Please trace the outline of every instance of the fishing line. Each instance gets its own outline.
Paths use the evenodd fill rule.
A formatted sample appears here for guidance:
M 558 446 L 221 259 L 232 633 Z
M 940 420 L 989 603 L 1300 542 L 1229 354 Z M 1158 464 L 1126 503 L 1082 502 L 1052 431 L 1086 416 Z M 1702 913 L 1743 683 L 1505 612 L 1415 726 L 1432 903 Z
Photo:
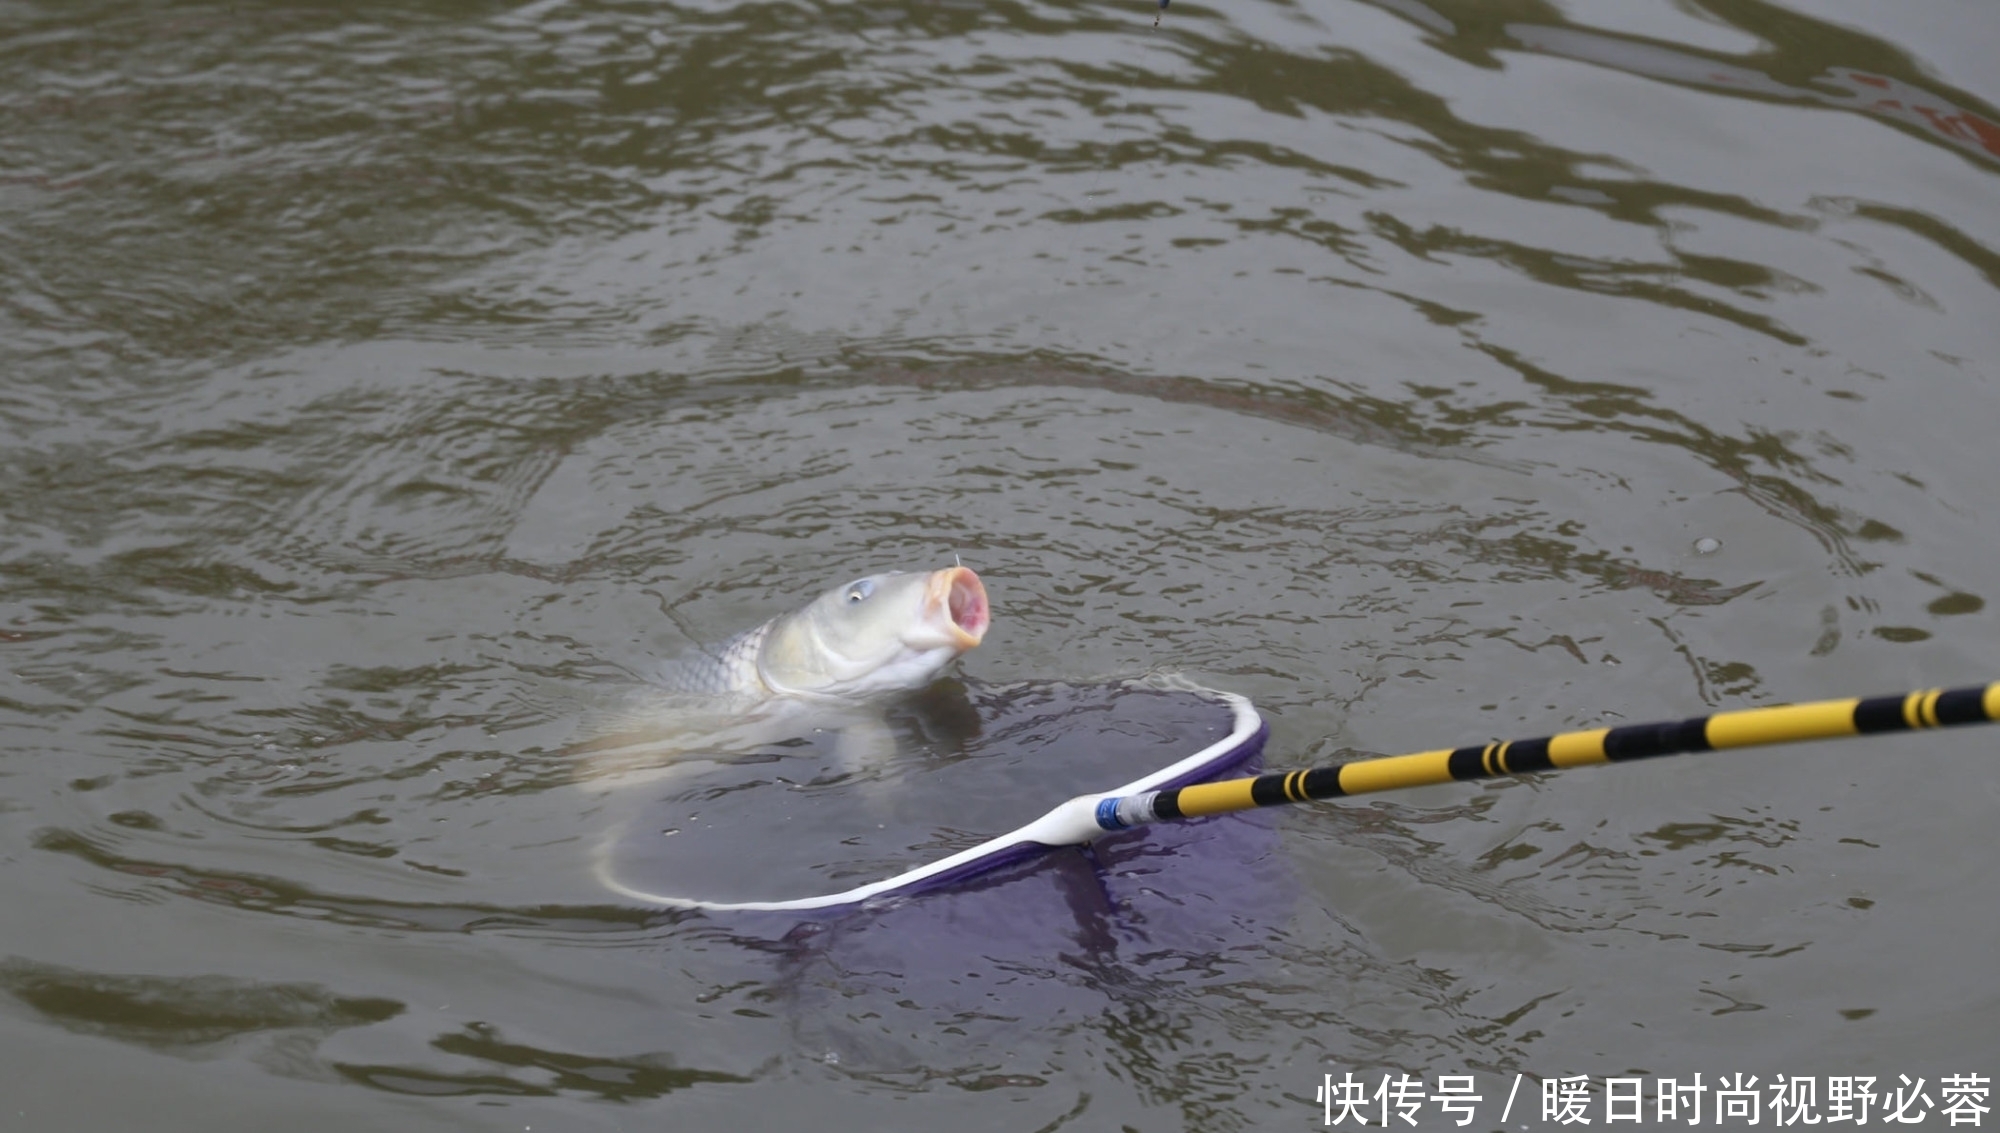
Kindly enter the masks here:
M 1091 184 L 1086 190 L 1085 195 L 1086 199 L 1094 198 L 1097 192 L 1105 171 L 1104 165 L 1100 165 Z M 1170 0 L 1157 0 L 1157 8 L 1155 18 L 1152 24 L 1152 29 L 1159 29 L 1161 21 L 1170 4 Z M 1107 159 L 1110 153 L 1110 147 L 1107 147 Z
M 1358 760 L 1339 765 L 1210 782 L 1199 781 L 1260 752 L 1268 731 L 1247 698 L 1213 690 L 1199 690 L 1227 708 L 1232 722 L 1227 736 L 1144 777 L 1104 792 L 1073 797 L 1035 820 L 1007 833 L 929 864 L 846 890 L 789 900 L 734 902 L 649 892 L 600 871 L 600 879 L 615 892 L 644 903 L 707 910 L 807 910 L 841 906 L 950 886 L 1054 848 L 1085 845 L 1106 834 L 1152 823 L 1443 783 L 1504 777 L 1594 764 L 1624 762 L 1682 754 L 2000 721 L 2000 681 L 1988 685 L 1737 710 L 1681 720 L 1567 732 L 1543 737 Z

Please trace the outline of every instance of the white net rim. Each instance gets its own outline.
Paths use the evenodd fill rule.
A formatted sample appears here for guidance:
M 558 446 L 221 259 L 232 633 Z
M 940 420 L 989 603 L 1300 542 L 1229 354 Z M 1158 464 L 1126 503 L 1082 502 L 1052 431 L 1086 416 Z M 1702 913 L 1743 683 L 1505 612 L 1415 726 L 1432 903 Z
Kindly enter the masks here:
M 1230 734 L 1175 762 L 1116 788 L 1067 800 L 1039 818 L 1009 832 L 920 867 L 843 891 L 793 899 L 731 902 L 652 892 L 627 884 L 611 874 L 608 860 L 599 858 L 597 880 L 613 893 L 644 905 L 692 910 L 761 912 L 813 910 L 863 903 L 886 895 L 944 885 L 982 873 L 1048 848 L 1084 844 L 1104 832 L 1095 818 L 1098 802 L 1199 780 L 1214 769 L 1236 761 L 1246 747 L 1264 731 L 1264 723 L 1247 697 L 1182 681 L 1132 681 L 1134 687 L 1168 688 L 1211 696 L 1232 711 Z

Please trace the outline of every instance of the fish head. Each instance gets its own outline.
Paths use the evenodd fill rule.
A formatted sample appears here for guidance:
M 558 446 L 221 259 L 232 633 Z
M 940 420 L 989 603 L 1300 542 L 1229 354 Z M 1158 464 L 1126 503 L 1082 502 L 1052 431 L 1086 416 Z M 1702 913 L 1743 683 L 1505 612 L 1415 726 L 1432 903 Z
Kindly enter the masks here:
M 931 682 L 953 659 L 980 644 L 991 620 L 985 587 L 975 572 L 961 565 L 930 572 L 892 572 L 868 576 L 828 591 L 808 605 L 771 622 L 758 654 L 758 671 L 766 685 L 779 694 L 847 699 L 919 688 Z

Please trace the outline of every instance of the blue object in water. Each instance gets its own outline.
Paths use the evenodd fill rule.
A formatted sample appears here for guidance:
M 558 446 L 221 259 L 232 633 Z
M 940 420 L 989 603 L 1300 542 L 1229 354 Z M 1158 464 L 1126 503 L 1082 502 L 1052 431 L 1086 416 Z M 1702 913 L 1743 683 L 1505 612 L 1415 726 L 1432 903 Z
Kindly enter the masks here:
M 881 729 L 807 735 L 673 779 L 606 843 L 599 859 L 599 876 L 616 892 L 637 902 L 738 913 L 829 909 L 955 887 L 1014 863 L 1048 855 L 1048 842 L 1061 844 L 1042 819 L 1052 806 L 1080 795 L 1125 794 L 1184 785 L 1239 770 L 1260 753 L 1267 731 L 1247 699 L 1213 690 L 1135 683 L 1105 685 L 938 686 L 891 709 Z
M 787 1020 L 797 1043 L 850 1073 L 936 1075 L 941 1040 L 957 1060 L 995 1072 L 1020 1070 L 1033 1082 L 1041 1067 L 1018 1052 L 1044 1049 L 1048 1035 L 1080 1028 L 1145 1028 L 1171 999 L 1206 1002 L 1211 988 L 1230 998 L 1276 974 L 1301 889 L 1270 809 L 1108 833 L 1086 846 L 1041 847 L 993 838 L 1035 820 L 1062 800 L 1147 778 L 1159 786 L 1257 771 L 1266 729 L 1245 700 L 1207 690 L 1158 688 L 1144 684 L 961 686 L 945 683 L 891 711 L 886 724 L 896 744 L 886 763 L 854 768 L 820 735 L 792 741 L 694 782 L 667 784 L 606 848 L 603 876 L 621 892 L 700 894 L 709 899 L 671 922 L 737 958 L 728 976 L 755 990 L 756 1010 Z M 963 868 L 857 902 L 757 910 L 716 908 L 719 901 L 836 893 L 996 841 L 1003 846 Z

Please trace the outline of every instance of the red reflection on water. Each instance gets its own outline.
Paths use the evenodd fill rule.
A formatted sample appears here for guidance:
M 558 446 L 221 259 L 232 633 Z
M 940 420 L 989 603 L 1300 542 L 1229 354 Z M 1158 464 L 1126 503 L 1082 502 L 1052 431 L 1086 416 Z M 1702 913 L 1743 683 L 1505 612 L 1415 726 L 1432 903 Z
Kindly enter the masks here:
M 1870 114 L 1915 126 L 1962 149 L 1976 151 L 1985 156 L 2000 157 L 2000 123 L 1959 106 L 1943 96 L 1895 78 L 1849 68 L 1831 68 L 1804 87 L 1788 84 L 1750 67 L 1720 61 L 1666 44 L 1584 29 L 1523 23 L 1507 25 L 1506 33 L 1525 49 L 1603 66 L 1628 73 L 1714 89 L 1749 92 Z
M 2000 124 L 1955 105 L 1935 94 L 1888 77 L 1844 68 L 1835 68 L 1825 81 L 1847 88 L 1860 103 L 1858 109 L 1916 125 L 1961 146 L 1974 147 L 2000 158 Z M 1882 97 L 1872 92 L 1884 92 L 1895 97 Z

